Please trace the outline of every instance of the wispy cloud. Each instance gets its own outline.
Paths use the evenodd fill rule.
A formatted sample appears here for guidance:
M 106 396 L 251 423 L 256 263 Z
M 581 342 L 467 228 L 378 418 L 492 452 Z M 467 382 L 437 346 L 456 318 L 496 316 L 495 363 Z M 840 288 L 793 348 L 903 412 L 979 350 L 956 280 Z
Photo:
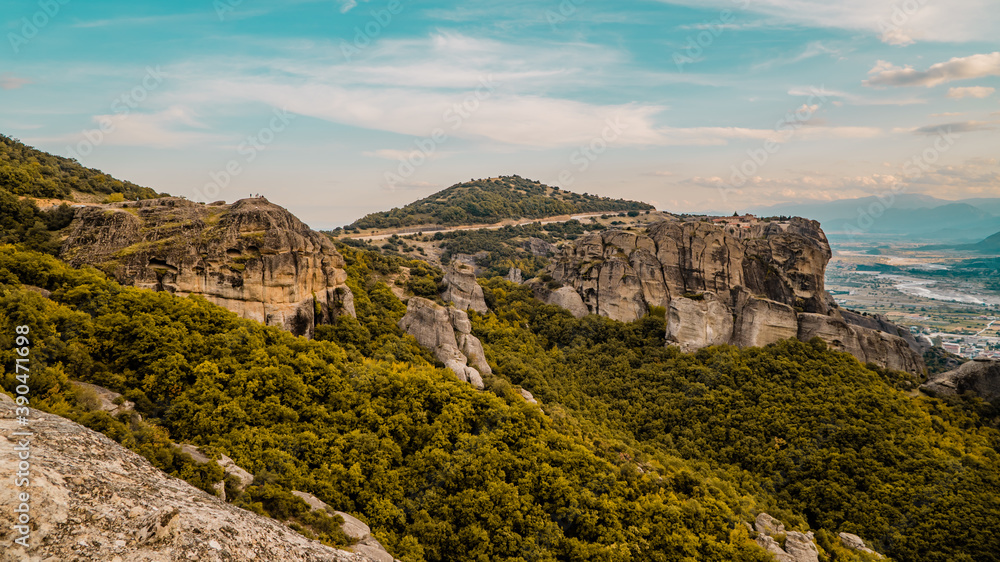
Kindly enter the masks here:
M 867 86 L 877 87 L 892 86 L 922 86 L 931 87 L 953 81 L 993 76 L 1000 76 L 1000 51 L 987 54 L 977 54 L 966 57 L 957 57 L 945 62 L 934 64 L 925 71 L 919 71 L 908 65 L 903 67 L 896 66 L 889 62 L 881 60 L 869 71 L 870 78 L 862 83 Z
M 990 97 L 995 91 L 995 89 L 991 87 L 959 87 L 959 88 L 950 88 L 947 97 L 953 99 L 974 98 L 978 98 L 980 99 Z
M 931 125 L 918 128 L 912 132 L 922 135 L 939 135 L 944 131 L 948 131 L 954 133 L 963 133 L 996 130 L 996 122 L 970 121 L 959 122 L 936 125 Z
M 7 90 L 14 90 L 22 88 L 22 87 L 31 83 L 28 79 L 10 74 L 0 75 L 0 89 Z
M 840 0 L 833 2 L 826 0 L 750 0 L 734 4 L 733 0 L 659 0 L 665 3 L 701 8 L 736 9 L 741 8 L 768 16 L 778 21 L 815 28 L 830 28 L 870 32 L 888 43 L 900 45 L 917 41 L 956 42 L 988 41 L 995 39 L 995 31 L 1000 24 L 1000 12 L 991 0 L 951 0 L 947 3 L 941 2 L 914 1 L 918 9 L 911 9 L 909 4 L 894 0 Z

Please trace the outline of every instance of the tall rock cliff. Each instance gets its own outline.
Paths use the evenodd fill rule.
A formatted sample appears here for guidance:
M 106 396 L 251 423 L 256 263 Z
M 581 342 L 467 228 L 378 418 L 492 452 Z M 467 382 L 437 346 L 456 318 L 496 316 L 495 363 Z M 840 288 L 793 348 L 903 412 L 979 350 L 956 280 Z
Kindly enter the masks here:
M 27 428 L 30 433 L 29 487 L 16 487 L 14 477 L 20 461 L 15 454 L 0 454 L 0 471 L 7 476 L 0 480 L 0 525 L 0 562 L 37 562 L 53 560 L 71 560 L 108 562 L 196 560 L 210 562 L 334 562 L 374 562 L 375 557 L 334 549 L 308 539 L 275 520 L 265 518 L 226 503 L 156 469 L 143 458 L 103 436 L 66 419 L 32 410 Z M 9 448 L 19 444 L 13 432 L 26 430 L 15 417 L 15 405 L 0 391 L 0 433 L 10 438 Z M 16 527 L 21 514 L 14 511 L 23 503 L 28 533 Z M 27 547 L 14 543 L 15 537 L 28 536 Z M 22 492 L 30 496 L 23 502 Z
M 221 204 L 203 205 L 174 197 L 78 209 L 61 256 L 75 266 L 90 264 L 105 270 L 123 284 L 169 292 L 182 296 L 197 294 L 244 317 L 280 327 L 299 335 L 313 336 L 315 325 L 332 322 L 340 313 L 354 315 L 353 296 L 345 282 L 344 260 L 327 237 L 313 231 L 283 208 L 260 198 L 242 199 L 230 205 Z
M 529 282 L 539 299 L 562 306 L 579 316 L 595 313 L 625 322 L 640 318 L 653 306 L 667 310 L 667 341 L 688 351 L 709 345 L 761 346 L 794 336 L 805 341 L 817 336 L 864 361 L 915 373 L 923 371 L 923 362 L 914 343 L 903 340 L 895 326 L 839 311 L 824 288 L 825 269 L 832 253 L 819 223 L 799 218 L 779 222 L 741 221 L 664 221 L 651 226 L 640 234 L 615 230 L 586 236 L 563 250 L 538 279 Z

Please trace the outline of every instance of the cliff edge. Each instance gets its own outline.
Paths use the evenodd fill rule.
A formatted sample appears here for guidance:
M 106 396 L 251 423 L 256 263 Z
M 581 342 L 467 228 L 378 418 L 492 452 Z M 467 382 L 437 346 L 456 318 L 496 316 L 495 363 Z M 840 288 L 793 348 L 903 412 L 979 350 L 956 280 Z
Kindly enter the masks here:
M 874 323 L 854 314 L 842 314 L 824 288 L 825 268 L 832 255 L 829 244 L 818 222 L 799 218 L 769 222 L 739 218 L 713 220 L 675 220 L 659 222 L 638 233 L 614 230 L 585 236 L 563 249 L 538 279 L 528 282 L 538 298 L 566 308 L 576 315 L 595 314 L 626 322 L 641 318 L 653 307 L 662 307 L 667 313 L 667 342 L 688 351 L 711 345 L 763 346 L 786 338 L 810 339 L 818 336 L 835 348 L 855 355 L 859 360 L 914 373 L 921 373 L 925 366 L 915 343 L 905 340 L 895 326 L 885 322 Z
M 204 205 L 178 198 L 163 198 L 78 209 L 60 255 L 74 266 L 89 264 L 104 270 L 123 284 L 183 295 L 197 294 L 248 319 L 282 327 L 296 334 L 312 337 L 316 325 L 332 322 L 340 313 L 354 315 L 353 296 L 345 282 L 344 260 L 327 237 L 310 229 L 285 209 L 262 198 L 242 199 L 230 205 L 219 203 Z

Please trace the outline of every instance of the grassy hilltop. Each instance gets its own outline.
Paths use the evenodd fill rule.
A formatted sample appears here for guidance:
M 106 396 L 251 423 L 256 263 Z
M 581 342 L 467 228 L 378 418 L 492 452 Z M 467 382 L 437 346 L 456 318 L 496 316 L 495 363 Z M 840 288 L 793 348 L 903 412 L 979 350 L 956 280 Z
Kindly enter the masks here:
M 348 229 L 392 228 L 419 225 L 435 225 L 450 226 L 470 224 L 492 224 L 508 219 L 527 218 L 531 219 L 570 214 L 596 212 L 615 212 L 635 210 L 652 210 L 653 206 L 640 202 L 574 193 L 515 176 L 476 180 L 458 184 L 408 205 L 388 211 L 370 214 L 350 225 Z

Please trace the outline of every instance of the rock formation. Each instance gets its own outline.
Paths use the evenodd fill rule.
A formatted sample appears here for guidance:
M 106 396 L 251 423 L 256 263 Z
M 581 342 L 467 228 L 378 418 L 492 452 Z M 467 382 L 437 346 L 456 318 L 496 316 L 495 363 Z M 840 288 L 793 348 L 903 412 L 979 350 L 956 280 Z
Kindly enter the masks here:
M 478 284 L 474 268 L 464 264 L 456 264 L 447 270 L 443 279 L 446 289 L 441 296 L 444 301 L 453 303 L 458 310 L 472 310 L 481 314 L 487 313 L 488 309 L 485 302 L 483 288 Z
M 819 562 L 819 553 L 814 541 L 812 532 L 804 533 L 793 531 L 786 531 L 784 525 L 776 519 L 765 513 L 757 515 L 754 526 L 758 534 L 756 541 L 760 546 L 773 555 L 776 562 Z M 784 535 L 784 547 L 774 537 L 778 535 Z
M 292 494 L 306 502 L 313 511 L 324 511 L 331 515 L 340 516 L 344 522 L 341 526 L 342 531 L 350 538 L 357 542 L 352 546 L 353 550 L 377 562 L 398 562 L 387 552 L 382 544 L 372 536 L 369 526 L 350 514 L 334 510 L 327 504 L 311 494 L 294 490 Z
M 521 269 L 515 267 L 511 267 L 505 277 L 505 280 L 517 284 L 522 284 L 524 281 L 523 277 L 523 273 Z
M 471 323 L 466 312 L 452 307 L 441 306 L 427 299 L 419 297 L 411 297 L 407 304 L 407 312 L 399 323 L 400 328 L 417 339 L 419 344 L 433 353 L 445 366 L 453 371 L 460 380 L 467 382 L 480 389 L 484 388 L 481 374 L 493 374 L 488 364 L 480 340 L 471 334 Z
M 588 235 L 565 247 L 539 278 L 528 282 L 539 299 L 569 309 L 576 317 L 594 313 L 625 322 L 639 319 L 655 306 L 667 311 L 667 342 L 688 351 L 709 345 L 763 346 L 787 338 L 809 339 L 818 336 L 837 349 L 851 353 L 861 360 L 915 373 L 922 372 L 924 367 L 918 344 L 891 323 L 850 313 L 842 314 L 824 288 L 825 268 L 832 254 L 824 233 L 816 221 L 794 218 L 788 221 L 735 224 L 673 220 L 656 223 L 640 234 L 620 230 Z
M 103 436 L 66 419 L 32 410 L 28 427 L 31 434 L 30 487 L 18 488 L 12 477 L 0 480 L 0 506 L 19 506 L 21 493 L 29 493 L 29 547 L 14 544 L 14 509 L 0 509 L 0 528 L 5 538 L 0 554 L 0 562 L 39 562 L 49 560 L 88 560 L 104 562 L 197 560 L 222 562 L 265 561 L 297 562 L 342 561 L 373 562 L 373 558 L 328 547 L 304 537 L 278 522 L 234 507 L 156 469 L 144 459 Z M 13 431 L 24 430 L 15 419 L 14 405 L 0 398 L 0 433 L 17 445 Z M 0 455 L 0 472 L 11 475 L 18 471 L 16 455 Z
M 848 533 L 842 532 L 838 535 L 841 542 L 846 548 L 875 556 L 879 558 L 884 558 L 884 556 L 877 552 L 866 546 L 865 542 L 859 536 Z
M 286 210 L 261 198 L 244 199 L 231 204 L 202 205 L 176 197 L 79 208 L 60 256 L 75 266 L 89 264 L 105 270 L 123 284 L 169 292 L 182 296 L 197 294 L 246 318 L 281 327 L 296 334 L 311 336 L 317 324 L 330 323 L 341 313 L 354 315 L 353 296 L 347 286 L 343 259 L 326 236 L 313 231 Z
M 963 364 L 955 370 L 931 376 L 929 381 L 920 387 L 923 391 L 936 395 L 959 395 L 970 391 L 986 401 L 1000 404 L 1000 361 L 982 360 L 975 360 Z
M 757 517 L 751 530 L 756 531 L 757 535 L 756 540 L 757 544 L 770 553 L 777 562 L 819 562 L 819 551 L 812 532 L 805 533 L 794 531 L 787 531 L 782 523 L 778 520 L 766 513 L 760 513 Z M 883 559 L 882 555 L 867 547 L 862 539 L 854 535 L 846 533 L 840 533 L 840 540 L 845 547 L 872 555 Z M 783 544 L 777 540 L 782 539 Z
M 234 477 L 237 481 L 236 488 L 241 492 L 254 482 L 254 476 L 244 469 L 240 467 L 227 455 L 221 454 L 219 459 L 216 462 L 220 468 L 224 471 L 225 475 Z M 212 460 L 197 447 L 189 444 L 182 444 L 177 447 L 182 451 L 192 457 L 195 462 L 203 464 L 209 463 Z M 226 500 L 225 482 L 220 482 L 213 486 L 216 491 L 218 496 L 224 501 Z

